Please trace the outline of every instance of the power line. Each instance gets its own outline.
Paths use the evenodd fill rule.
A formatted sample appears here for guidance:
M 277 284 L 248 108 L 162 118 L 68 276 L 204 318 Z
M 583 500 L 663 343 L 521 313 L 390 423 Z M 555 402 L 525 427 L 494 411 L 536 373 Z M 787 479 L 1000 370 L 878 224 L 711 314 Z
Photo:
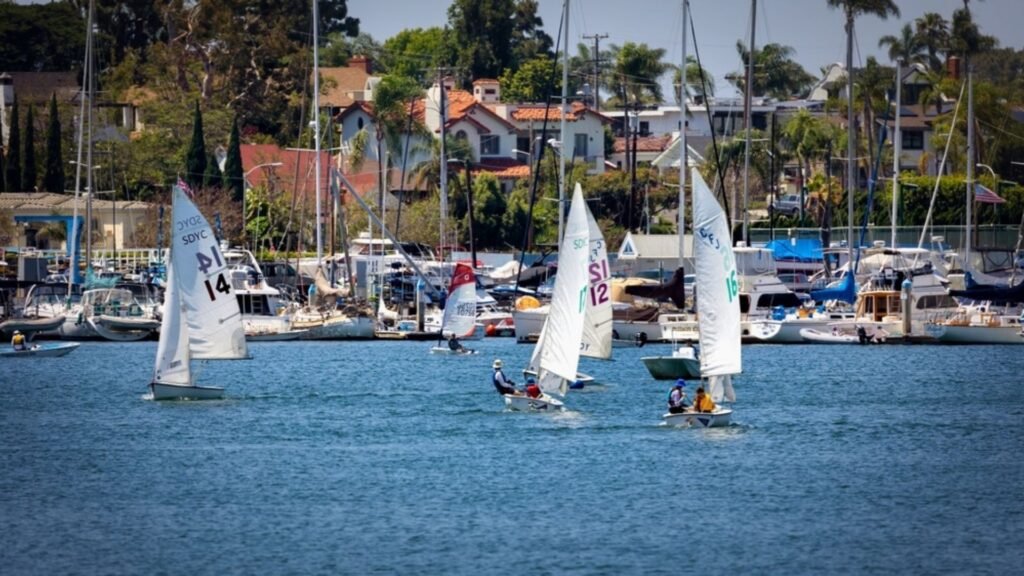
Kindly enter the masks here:
M 592 61 L 594 69 L 594 83 L 593 87 L 594 93 L 594 110 L 600 112 L 600 97 L 599 93 L 600 79 L 600 63 L 604 60 L 600 57 L 599 44 L 600 40 L 608 38 L 608 34 L 595 34 L 593 35 L 583 35 L 583 39 L 592 39 L 594 42 L 594 50 L 592 56 Z

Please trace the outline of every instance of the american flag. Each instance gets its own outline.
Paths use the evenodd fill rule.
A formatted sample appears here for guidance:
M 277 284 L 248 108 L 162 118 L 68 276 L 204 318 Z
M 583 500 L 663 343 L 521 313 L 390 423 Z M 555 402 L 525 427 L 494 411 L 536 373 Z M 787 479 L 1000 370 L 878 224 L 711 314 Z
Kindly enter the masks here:
M 975 183 L 975 201 L 980 203 L 997 204 L 1001 204 L 1006 202 L 1006 200 L 997 195 L 995 192 L 979 183 Z
M 192 189 L 188 185 L 186 182 L 179 178 L 177 181 L 176 187 L 180 188 L 185 194 L 188 198 L 194 200 L 194 193 Z

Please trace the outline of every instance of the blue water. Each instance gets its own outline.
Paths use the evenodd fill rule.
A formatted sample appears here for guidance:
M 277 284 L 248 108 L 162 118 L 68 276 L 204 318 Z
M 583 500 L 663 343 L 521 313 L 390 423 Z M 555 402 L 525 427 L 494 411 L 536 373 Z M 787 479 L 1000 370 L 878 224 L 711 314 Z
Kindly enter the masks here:
M 743 375 L 736 380 L 735 426 L 720 430 L 675 429 L 659 426 L 668 385 L 650 380 L 638 357 L 668 348 L 617 349 L 615 362 L 584 361 L 582 368 L 611 384 L 568 396 L 569 412 L 557 415 L 508 413 L 489 383 L 490 362 L 500 356 L 509 368 L 523 365 L 531 349 L 507 339 L 487 339 L 473 358 L 430 356 L 427 342 L 254 343 L 252 361 L 211 363 L 200 370 L 200 383 L 227 385 L 229 399 L 215 402 L 157 403 L 144 399 L 156 343 L 87 343 L 66 358 L 0 361 L 0 571 L 4 574 L 558 574 L 799 573 L 1012 574 L 1024 568 L 1024 355 L 1018 348 L 905 346 L 869 347 L 745 346 Z

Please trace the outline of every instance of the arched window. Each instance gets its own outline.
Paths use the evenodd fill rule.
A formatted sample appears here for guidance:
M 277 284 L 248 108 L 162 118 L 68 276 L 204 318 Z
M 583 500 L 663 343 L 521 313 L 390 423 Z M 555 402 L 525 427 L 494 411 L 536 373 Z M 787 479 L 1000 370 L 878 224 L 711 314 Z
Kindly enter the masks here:
M 456 138 L 463 140 L 467 140 L 469 138 L 468 137 L 467 133 L 463 130 L 459 130 L 456 134 Z

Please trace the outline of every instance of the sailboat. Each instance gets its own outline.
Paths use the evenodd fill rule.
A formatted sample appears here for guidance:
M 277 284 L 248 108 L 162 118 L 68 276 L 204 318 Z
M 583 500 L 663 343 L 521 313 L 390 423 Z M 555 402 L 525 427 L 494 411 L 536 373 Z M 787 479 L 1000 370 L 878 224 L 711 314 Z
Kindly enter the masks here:
M 227 274 L 227 268 L 210 225 L 180 186 L 174 186 L 172 200 L 172 219 L 175 231 L 171 245 L 162 323 L 156 357 L 154 377 L 150 385 L 153 400 L 176 399 L 215 399 L 223 397 L 223 387 L 195 386 L 190 360 L 223 360 L 249 358 L 239 306 Z
M 578 183 L 575 188 L 563 238 L 559 249 L 558 272 L 554 285 L 550 309 L 531 357 L 530 366 L 537 366 L 537 381 L 543 395 L 535 398 L 524 395 L 503 395 L 507 407 L 516 410 L 539 410 L 560 409 L 564 407 L 563 402 L 553 396 L 564 396 L 572 383 L 576 380 L 587 309 L 589 249 L 589 227 L 581 188 Z
M 738 283 L 735 258 L 730 240 L 730 230 L 723 210 L 697 170 L 692 169 L 693 201 L 694 252 L 696 264 L 696 278 L 698 325 L 700 346 L 700 376 L 707 381 L 708 391 L 716 406 L 712 412 L 699 412 L 667 413 L 662 417 L 668 425 L 699 425 L 705 427 L 725 426 L 730 422 L 732 410 L 721 406 L 722 401 L 734 402 L 735 398 L 730 377 L 741 372 L 741 330 Z
M 445 305 L 439 339 L 448 336 L 461 337 L 465 335 L 472 335 L 475 328 L 476 305 L 477 301 L 475 273 L 470 265 L 463 263 L 457 263 L 454 270 L 450 286 L 448 299 Z M 467 355 L 476 351 L 461 347 L 455 348 L 448 345 L 439 344 L 431 348 L 431 353 L 438 354 Z

